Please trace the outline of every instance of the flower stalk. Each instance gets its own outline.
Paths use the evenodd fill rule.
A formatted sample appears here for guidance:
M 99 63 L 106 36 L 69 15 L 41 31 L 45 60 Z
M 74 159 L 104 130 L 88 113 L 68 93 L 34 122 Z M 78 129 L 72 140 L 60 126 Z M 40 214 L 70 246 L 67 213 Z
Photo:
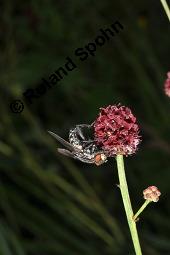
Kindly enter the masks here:
M 129 227 L 130 229 L 132 239 L 136 255 L 142 255 L 142 253 L 139 240 L 136 224 L 136 223 L 133 219 L 133 211 L 130 199 L 126 178 L 124 166 L 123 155 L 117 155 L 116 157 L 118 172 L 120 187 L 122 197 L 125 210 Z
M 166 1 L 167 0 L 160 0 L 164 9 L 167 16 L 170 22 L 170 10 Z
M 143 211 L 151 201 L 147 200 L 146 200 L 137 212 L 133 217 L 133 219 L 135 222 L 137 218 Z

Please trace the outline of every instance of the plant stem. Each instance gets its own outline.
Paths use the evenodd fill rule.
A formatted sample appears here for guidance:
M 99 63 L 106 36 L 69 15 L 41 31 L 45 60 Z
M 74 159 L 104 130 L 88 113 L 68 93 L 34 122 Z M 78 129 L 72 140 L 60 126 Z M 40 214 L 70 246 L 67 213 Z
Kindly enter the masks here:
M 126 179 L 125 171 L 124 166 L 123 156 L 121 155 L 117 155 L 116 157 L 118 172 L 119 180 L 120 184 L 120 188 L 124 206 L 130 230 L 134 247 L 136 254 L 137 255 L 142 255 L 142 253 L 139 241 L 138 234 L 135 221 L 133 219 L 133 212 L 131 203 L 129 195 L 128 187 Z
M 142 212 L 151 201 L 147 200 L 146 199 L 144 203 L 133 217 L 134 222 L 137 218 Z
M 160 0 L 162 4 L 167 16 L 170 22 L 170 10 L 166 1 L 167 0 Z

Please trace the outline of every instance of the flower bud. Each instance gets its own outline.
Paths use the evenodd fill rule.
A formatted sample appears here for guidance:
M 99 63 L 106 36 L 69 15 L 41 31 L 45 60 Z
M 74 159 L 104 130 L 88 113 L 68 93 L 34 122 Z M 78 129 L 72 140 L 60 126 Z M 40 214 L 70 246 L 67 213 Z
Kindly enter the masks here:
M 144 199 L 147 200 L 154 202 L 158 202 L 159 198 L 159 197 L 161 194 L 161 193 L 156 186 L 149 186 L 148 188 L 143 191 Z

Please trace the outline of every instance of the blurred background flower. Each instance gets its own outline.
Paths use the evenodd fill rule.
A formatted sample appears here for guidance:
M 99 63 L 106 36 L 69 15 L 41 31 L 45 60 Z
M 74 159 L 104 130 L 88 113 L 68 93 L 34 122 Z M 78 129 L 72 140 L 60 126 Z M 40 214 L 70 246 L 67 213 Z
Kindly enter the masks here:
M 165 93 L 169 98 L 170 96 L 170 72 L 167 73 L 167 78 L 166 78 L 164 86 Z
M 111 160 L 99 167 L 91 166 L 63 157 L 56 153 L 56 143 L 49 136 L 46 130 L 52 130 L 64 138 L 68 140 L 68 132 L 71 127 L 79 123 L 91 123 L 97 116 L 99 107 L 121 103 L 129 107 L 136 117 L 141 128 L 142 142 L 139 150 L 135 157 L 127 158 L 128 180 L 134 211 L 139 207 L 140 192 L 152 182 L 159 187 L 164 196 L 155 210 L 146 210 L 141 226 L 140 237 L 144 254 L 155 255 L 170 254 L 170 244 L 169 240 L 170 226 L 169 216 L 170 210 L 169 198 L 170 194 L 170 166 L 169 162 L 170 150 L 170 125 L 169 121 L 170 103 L 169 98 L 164 95 L 162 88 L 167 70 L 169 70 L 169 53 L 170 37 L 169 22 L 159 1 L 137 1 L 127 2 L 123 0 L 118 2 L 97 0 L 95 4 L 88 0 L 70 2 L 49 0 L 21 1 L 2 0 L 0 4 L 1 9 L 0 26 L 0 140 L 0 255 L 51 255 L 55 254 L 66 255 L 90 255 L 107 254 L 124 255 L 133 250 L 127 225 L 122 206 L 120 192 L 116 185 L 118 181 L 117 173 L 113 169 Z M 45 95 L 40 98 L 32 105 L 26 106 L 22 114 L 15 114 L 10 111 L 9 105 L 12 99 L 20 98 L 23 92 L 28 88 L 36 88 L 42 77 L 46 77 L 65 62 L 65 57 L 74 55 L 74 49 L 91 41 L 96 35 L 100 28 L 106 28 L 117 19 L 124 25 L 124 30 L 112 40 L 96 51 L 95 57 L 90 57 L 84 62 L 77 62 L 78 68 Z

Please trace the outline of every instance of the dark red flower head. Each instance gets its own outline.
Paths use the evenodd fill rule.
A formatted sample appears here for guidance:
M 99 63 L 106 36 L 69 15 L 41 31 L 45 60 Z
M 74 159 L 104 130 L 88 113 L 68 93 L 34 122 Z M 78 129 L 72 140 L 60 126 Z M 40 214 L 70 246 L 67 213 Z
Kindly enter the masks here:
M 167 78 L 164 85 L 164 90 L 166 95 L 170 97 L 170 72 L 167 73 Z
M 136 123 L 136 119 L 129 108 L 120 105 L 110 105 L 105 108 L 100 108 L 100 113 L 94 124 L 95 140 L 97 144 L 102 148 L 106 155 L 111 157 L 120 154 L 125 155 L 129 155 L 135 153 L 138 145 L 140 141 L 139 132 L 139 128 Z

